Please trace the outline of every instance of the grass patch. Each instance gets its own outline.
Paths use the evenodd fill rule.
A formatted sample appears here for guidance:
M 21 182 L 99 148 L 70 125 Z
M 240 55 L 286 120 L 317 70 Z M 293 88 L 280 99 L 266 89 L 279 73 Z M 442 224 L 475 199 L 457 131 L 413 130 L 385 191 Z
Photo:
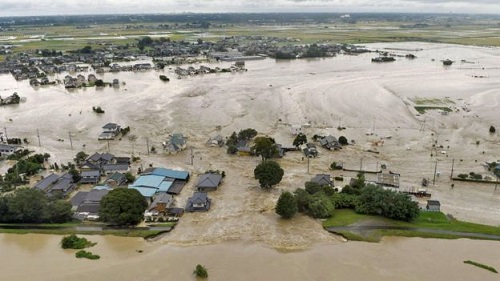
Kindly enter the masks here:
M 496 235 L 500 235 L 500 227 L 486 225 L 467 222 L 449 218 L 444 214 L 440 212 L 421 212 L 415 221 L 411 223 L 403 222 L 399 222 L 393 221 L 396 225 L 412 227 L 427 228 L 461 232 L 478 233 Z
M 164 233 L 164 231 L 154 230 L 136 230 L 132 229 L 128 230 L 121 229 L 117 230 L 89 231 L 77 231 L 74 229 L 0 229 L 0 233 L 15 234 L 43 234 L 66 235 L 76 234 L 93 235 L 110 235 L 124 237 L 134 237 L 149 238 L 154 237 L 160 234 Z
M 323 222 L 323 228 L 342 226 L 346 226 L 363 221 L 370 219 L 383 220 L 384 218 L 376 216 L 372 216 L 359 214 L 355 213 L 352 209 L 340 209 L 335 210 L 334 215 Z
M 448 107 L 438 106 L 414 106 L 415 110 L 419 112 L 421 114 L 425 114 L 426 111 L 431 110 L 440 110 L 448 112 L 452 112 L 452 109 Z
M 415 97 L 411 99 L 416 105 L 437 105 L 456 104 L 451 99 L 447 98 L 442 99 L 438 98 L 429 98 Z
M 99 257 L 101 256 L 82 250 L 79 251 L 75 253 L 76 258 L 84 258 L 92 260 L 96 260 L 101 258 Z
M 498 273 L 496 269 L 492 267 L 479 263 L 469 260 L 464 261 L 465 264 L 468 264 L 485 269 L 494 273 Z
M 364 230 L 362 229 L 354 231 L 346 230 L 334 231 L 349 240 L 357 241 L 378 242 L 382 236 L 389 236 L 414 237 L 448 239 L 455 239 L 464 238 L 486 240 L 497 240 L 493 238 L 473 237 L 465 234 L 441 233 L 426 232 L 417 229 L 439 230 L 477 234 L 500 235 L 500 227 L 486 225 L 467 222 L 451 219 L 441 212 L 421 212 L 414 222 L 406 222 L 398 221 L 376 216 L 364 215 L 355 213 L 354 210 L 347 209 L 335 210 L 334 215 L 323 222 L 323 228 L 337 227 L 341 227 L 357 225 L 363 225 L 363 221 L 368 225 L 377 226 L 400 227 L 415 228 L 413 229 L 376 229 L 372 230 L 368 229 Z

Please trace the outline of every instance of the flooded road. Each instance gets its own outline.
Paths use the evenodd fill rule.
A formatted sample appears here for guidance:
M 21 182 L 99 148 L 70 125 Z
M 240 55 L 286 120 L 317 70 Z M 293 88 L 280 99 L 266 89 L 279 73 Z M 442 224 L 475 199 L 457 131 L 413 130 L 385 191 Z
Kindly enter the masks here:
M 2 264 L 2 277 L 6 280 L 26 280 L 47 281 L 91 279 L 97 281 L 117 281 L 196 280 L 191 274 L 196 264 L 202 264 L 208 268 L 210 280 L 290 280 L 342 280 L 346 281 L 371 280 L 377 281 L 444 280 L 498 280 L 497 275 L 483 269 L 464 264 L 464 260 L 472 260 L 495 267 L 500 268 L 500 243 L 483 241 L 462 240 L 450 240 L 391 238 L 377 244 L 358 242 L 336 243 L 319 243 L 307 249 L 298 251 L 278 251 L 261 243 L 238 241 L 188 247 L 174 246 L 157 242 L 147 243 L 139 239 L 102 236 L 87 236 L 90 240 L 99 243 L 89 250 L 102 257 L 96 261 L 78 259 L 74 257 L 75 250 L 62 250 L 59 245 L 61 236 L 39 235 L 22 235 L 0 234 L 0 264 Z

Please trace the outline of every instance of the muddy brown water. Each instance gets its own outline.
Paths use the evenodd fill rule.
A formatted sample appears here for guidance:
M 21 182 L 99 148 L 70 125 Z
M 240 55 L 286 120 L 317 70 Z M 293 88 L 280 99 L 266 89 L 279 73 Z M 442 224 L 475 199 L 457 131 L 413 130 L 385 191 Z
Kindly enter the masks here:
M 304 250 L 288 251 L 279 251 L 264 244 L 245 241 L 236 241 L 197 246 L 174 246 L 158 242 L 145 242 L 140 239 L 105 236 L 90 236 L 86 237 L 99 244 L 88 250 L 101 256 L 100 261 L 82 260 L 74 258 L 75 250 L 62 250 L 59 245 L 61 236 L 30 234 L 26 235 L 0 234 L 0 263 L 2 267 L 2 280 L 78 280 L 87 279 L 112 281 L 196 280 L 191 274 L 196 264 L 203 264 L 209 270 L 209 280 L 300 280 L 379 280 L 384 281 L 401 280 L 498 280 L 498 275 L 463 263 L 469 259 L 500 268 L 500 243 L 487 241 L 418 239 L 419 238 L 389 238 L 377 244 L 358 242 L 318 243 Z

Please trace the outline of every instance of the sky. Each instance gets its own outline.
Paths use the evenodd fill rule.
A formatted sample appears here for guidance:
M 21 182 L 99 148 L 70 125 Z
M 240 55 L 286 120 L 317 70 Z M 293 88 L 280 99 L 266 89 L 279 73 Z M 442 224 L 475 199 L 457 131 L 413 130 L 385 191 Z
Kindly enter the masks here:
M 62 15 L 83 14 L 115 14 L 164 13 L 168 14 L 188 12 L 199 13 L 253 12 L 333 12 L 338 13 L 369 12 L 397 12 L 420 13 L 475 13 L 500 14 L 500 0 L 0 0 L 0 16 Z

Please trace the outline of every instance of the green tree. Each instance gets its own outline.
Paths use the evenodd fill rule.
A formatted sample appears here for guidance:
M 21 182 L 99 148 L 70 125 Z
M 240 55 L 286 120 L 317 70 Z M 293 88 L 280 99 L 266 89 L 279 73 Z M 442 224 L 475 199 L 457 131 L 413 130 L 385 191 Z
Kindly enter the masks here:
M 302 145 L 307 143 L 307 136 L 305 134 L 301 133 L 299 133 L 295 138 L 293 142 L 293 146 L 297 147 L 298 148 Z
M 238 139 L 241 140 L 249 140 L 251 139 L 257 135 L 257 131 L 253 129 L 249 128 L 246 128 L 248 129 L 243 130 L 238 133 Z
M 490 126 L 489 131 L 491 133 L 495 133 L 496 132 L 496 128 L 494 126 Z
M 65 223 L 63 222 L 71 221 L 73 213 L 71 209 L 72 207 L 71 203 L 67 201 L 61 200 L 52 200 L 47 206 L 47 217 L 49 221 L 49 222 L 54 223 Z
M 309 201 L 307 214 L 312 217 L 315 218 L 327 218 L 333 215 L 335 208 L 331 201 L 325 194 L 320 192 L 316 194 L 312 195 L 311 200 Z
M 340 136 L 338 140 L 341 145 L 348 145 L 348 141 L 346 137 L 344 136 Z
M 274 185 L 278 184 L 281 181 L 284 174 L 284 171 L 277 162 L 273 161 L 265 161 L 260 164 L 255 168 L 254 173 L 255 178 L 259 181 L 261 187 L 265 189 L 270 189 Z
M 111 190 L 101 201 L 100 206 L 99 216 L 102 221 L 122 226 L 125 225 L 135 225 L 142 221 L 144 212 L 147 206 L 147 202 L 137 189 L 122 188 Z
M 300 212 L 305 213 L 307 212 L 309 203 L 311 199 L 311 195 L 305 189 L 298 188 L 295 192 L 295 197 L 297 201 L 297 205 L 299 213 Z
M 136 179 L 134 175 L 133 176 L 130 172 L 126 172 L 124 175 L 126 179 L 126 182 L 129 183 L 133 183 L 135 180 Z
M 36 189 L 22 188 L 23 189 L 18 189 L 12 194 L 6 197 L 8 210 L 7 221 L 9 222 L 32 223 L 41 223 L 47 221 L 48 216 L 47 207 L 48 199 L 42 191 Z
M 286 191 L 281 194 L 277 202 L 276 207 L 276 213 L 282 217 L 282 218 L 289 219 L 293 217 L 297 212 L 298 210 L 297 204 L 297 200 L 293 194 L 289 192 Z
M 279 153 L 278 149 L 273 139 L 268 137 L 257 137 L 254 142 L 254 146 L 252 147 L 252 151 L 257 155 L 261 155 L 263 162 L 267 159 L 275 158 L 278 157 Z
M 78 164 L 82 163 L 87 159 L 89 155 L 82 151 L 81 151 L 77 153 L 74 159 L 75 163 Z

